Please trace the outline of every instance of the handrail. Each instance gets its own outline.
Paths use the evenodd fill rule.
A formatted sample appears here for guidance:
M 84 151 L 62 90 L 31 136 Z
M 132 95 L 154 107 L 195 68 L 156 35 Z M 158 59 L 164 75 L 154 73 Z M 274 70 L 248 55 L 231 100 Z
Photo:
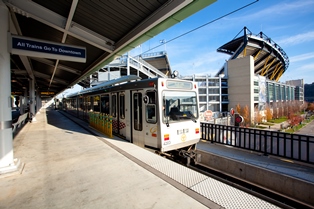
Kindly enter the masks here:
M 314 153 L 309 151 L 314 149 L 314 136 L 303 135 L 286 133 L 285 132 L 275 131 L 262 130 L 250 128 L 239 127 L 215 124 L 207 123 L 201 123 L 201 139 L 209 141 L 213 143 L 219 143 L 224 144 L 242 149 L 263 153 L 265 155 L 272 155 L 303 162 L 311 164 L 314 164 Z
M 162 77 L 166 78 L 167 76 L 156 68 L 151 65 L 144 60 L 139 58 L 138 59 L 131 57 L 129 57 L 132 62 L 139 63 L 139 64 L 140 65 L 136 67 L 140 67 L 138 70 L 142 70 L 143 68 L 139 66 L 142 66 L 141 65 L 145 67 L 149 70 L 152 71 Z

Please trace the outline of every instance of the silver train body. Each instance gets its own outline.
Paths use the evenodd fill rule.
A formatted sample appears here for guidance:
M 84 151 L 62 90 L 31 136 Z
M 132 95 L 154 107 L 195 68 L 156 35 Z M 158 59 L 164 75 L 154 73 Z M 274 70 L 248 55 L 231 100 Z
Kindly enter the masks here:
M 200 138 L 200 129 L 198 97 L 198 91 L 196 83 L 177 79 L 157 78 L 135 81 L 134 80 L 140 77 L 127 76 L 118 79 L 109 81 L 94 87 L 69 95 L 66 99 L 66 110 L 70 113 L 84 120 L 89 120 L 89 113 L 90 111 L 108 114 L 112 116 L 112 128 L 113 134 L 139 146 L 152 148 L 162 152 L 166 152 L 192 146 L 199 142 Z

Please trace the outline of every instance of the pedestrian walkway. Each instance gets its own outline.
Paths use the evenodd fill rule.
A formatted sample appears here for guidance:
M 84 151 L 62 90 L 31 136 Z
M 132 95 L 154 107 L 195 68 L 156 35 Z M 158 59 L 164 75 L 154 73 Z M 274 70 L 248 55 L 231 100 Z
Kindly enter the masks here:
M 304 135 L 314 136 L 314 120 L 313 120 L 307 124 L 303 127 L 297 131 L 296 130 L 295 134 L 299 134 Z
M 56 208 L 145 208 L 207 208 L 206 206 L 129 159 L 58 112 L 54 110 L 47 110 L 43 108 L 36 116 L 36 122 L 26 124 L 14 139 L 14 157 L 20 159 L 24 166 L 21 174 L 10 175 L 0 177 L 0 186 L 3 190 L 0 194 L 0 208 L 17 209 L 24 208 L 39 209 Z M 211 208 L 221 208 L 213 203 L 209 203 Z

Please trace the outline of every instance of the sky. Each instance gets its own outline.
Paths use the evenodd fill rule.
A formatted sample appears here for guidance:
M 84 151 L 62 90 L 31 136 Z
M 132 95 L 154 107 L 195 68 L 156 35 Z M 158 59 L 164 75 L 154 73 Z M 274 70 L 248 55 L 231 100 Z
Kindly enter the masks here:
M 233 39 L 245 26 L 255 35 L 262 32 L 280 46 L 285 52 L 289 58 L 289 66 L 285 73 L 280 77 L 280 82 L 297 79 L 304 79 L 304 83 L 310 84 L 314 82 L 314 0 L 243 0 L 239 1 L 227 0 L 219 0 L 214 3 L 182 21 L 144 43 L 130 52 L 131 57 L 144 53 L 156 52 L 166 50 L 172 71 L 177 70 L 181 76 L 194 75 L 209 75 L 214 76 L 230 56 L 224 53 L 216 52 L 218 48 Z M 249 4 L 252 4 L 244 8 L 229 15 L 224 16 Z M 162 40 L 166 42 L 163 46 L 160 42 Z M 205 24 L 203 27 L 193 30 Z M 238 37 L 243 35 L 242 31 Z
M 136 48 L 129 52 L 131 56 L 136 56 L 142 53 L 151 53 L 155 52 L 166 51 L 172 71 L 177 70 L 181 76 L 200 75 L 206 75 L 214 76 L 230 56 L 216 51 L 219 47 L 230 41 L 238 35 L 238 37 L 243 35 L 242 29 L 246 27 L 255 35 L 262 32 L 276 43 L 282 48 L 289 58 L 289 66 L 286 71 L 281 77 L 279 81 L 284 83 L 289 80 L 304 79 L 304 84 L 309 84 L 314 83 L 314 0 L 243 0 L 239 1 L 231 0 L 217 0 L 217 1 L 147 41 Z M 81 90 L 80 86 L 76 85 L 71 91 L 67 90 L 64 94 L 72 93 Z M 166 43 L 164 44 L 160 43 L 163 39 Z

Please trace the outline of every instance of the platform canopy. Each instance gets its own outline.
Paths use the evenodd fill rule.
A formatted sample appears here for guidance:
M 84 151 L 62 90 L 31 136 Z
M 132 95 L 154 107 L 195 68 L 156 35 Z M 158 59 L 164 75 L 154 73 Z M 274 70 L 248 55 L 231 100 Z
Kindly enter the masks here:
M 107 0 L 92 1 L 88 0 L 53 0 L 49 1 L 37 0 L 2 0 L 10 11 L 10 35 L 17 39 L 24 38 L 37 44 L 41 41 L 45 44 L 52 47 L 62 45 L 69 48 L 62 50 L 73 54 L 86 54 L 86 60 L 81 57 L 74 61 L 65 57 L 40 55 L 41 52 L 20 53 L 12 50 L 11 64 L 12 92 L 18 93 L 28 88 L 30 79 L 35 79 L 35 87 L 37 91 L 47 93 L 46 95 L 53 96 L 77 84 L 88 88 L 90 84 L 87 78 L 117 57 L 122 55 L 177 23 L 213 3 L 215 0 L 198 1 L 192 0 L 156 0 L 152 1 L 142 0 L 127 1 Z M 72 47 L 77 47 L 83 51 L 77 52 Z
M 238 34 L 234 39 L 227 43 L 217 49 L 218 52 L 222 52 L 231 55 L 230 59 L 235 59 L 248 56 L 252 56 L 254 59 L 254 70 L 255 74 L 261 75 L 267 77 L 268 79 L 278 81 L 282 75 L 287 69 L 289 65 L 289 59 L 283 49 L 270 38 L 261 32 L 255 35 L 248 29 L 245 26 Z M 222 69 L 216 74 L 218 75 L 222 73 L 223 69 Z M 243 36 L 239 36 L 242 32 Z

